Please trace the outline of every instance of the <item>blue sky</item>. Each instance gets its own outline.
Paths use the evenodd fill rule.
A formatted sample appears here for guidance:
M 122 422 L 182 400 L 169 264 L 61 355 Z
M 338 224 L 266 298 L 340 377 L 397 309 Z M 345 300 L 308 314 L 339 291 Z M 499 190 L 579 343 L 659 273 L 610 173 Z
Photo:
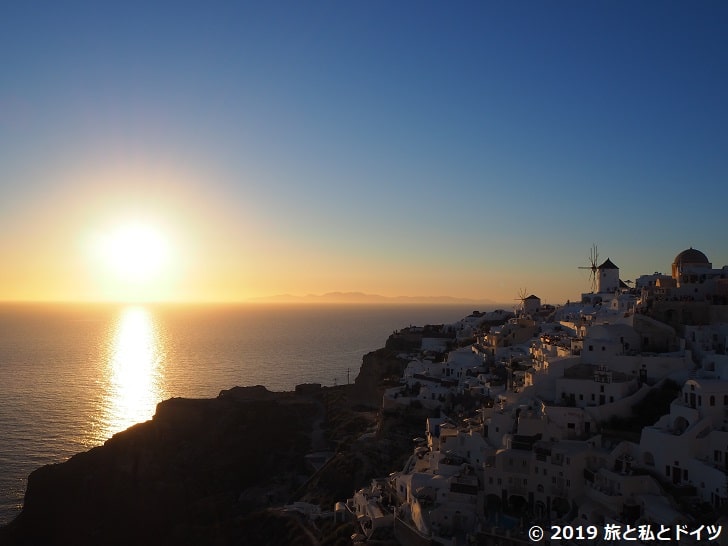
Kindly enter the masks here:
M 556 303 L 589 288 L 577 266 L 586 264 L 592 242 L 622 268 L 623 279 L 668 268 L 675 254 L 691 245 L 703 250 L 717 267 L 728 262 L 725 242 L 728 159 L 728 6 L 719 2 L 370 2 L 224 2 L 84 3 L 21 2 L 0 10 L 0 197 L 0 257 L 7 265 L 0 298 L 92 299 L 99 294 L 77 280 L 89 274 L 74 239 L 109 218 L 127 214 L 159 217 L 187 260 L 175 285 L 194 299 L 235 299 L 270 294 L 354 290 L 391 295 L 455 295 L 510 300 L 522 286 Z

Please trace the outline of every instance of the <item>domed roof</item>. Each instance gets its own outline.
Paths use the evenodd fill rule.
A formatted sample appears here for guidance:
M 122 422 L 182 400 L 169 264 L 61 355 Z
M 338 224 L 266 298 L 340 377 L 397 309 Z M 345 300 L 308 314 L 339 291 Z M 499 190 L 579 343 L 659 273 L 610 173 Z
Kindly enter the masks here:
M 676 264 L 708 264 L 710 263 L 708 259 L 705 254 L 698 250 L 691 247 L 681 252 L 675 257 L 674 262 Z

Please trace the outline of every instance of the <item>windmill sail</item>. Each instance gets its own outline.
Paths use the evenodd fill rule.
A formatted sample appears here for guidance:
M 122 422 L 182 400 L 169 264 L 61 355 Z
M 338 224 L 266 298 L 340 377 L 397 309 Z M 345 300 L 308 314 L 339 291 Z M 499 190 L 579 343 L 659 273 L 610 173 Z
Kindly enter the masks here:
M 593 244 L 590 250 L 589 263 L 591 265 L 585 266 L 579 266 L 579 269 L 583 269 L 590 270 L 590 281 L 592 289 L 592 293 L 597 291 L 598 277 L 598 254 L 597 245 Z

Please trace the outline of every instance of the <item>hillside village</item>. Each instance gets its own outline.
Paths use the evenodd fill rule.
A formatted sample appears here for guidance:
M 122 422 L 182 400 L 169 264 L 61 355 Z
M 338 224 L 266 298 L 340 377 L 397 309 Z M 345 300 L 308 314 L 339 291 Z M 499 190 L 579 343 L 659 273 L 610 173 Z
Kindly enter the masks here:
M 639 277 L 634 283 L 620 280 L 619 269 L 610 259 L 598 264 L 595 248 L 590 266 L 594 287 L 577 301 L 554 307 L 523 291 L 516 311 L 476 312 L 455 324 L 427 330 L 412 327 L 396 333 L 389 341 L 404 348 L 398 357 L 407 362 L 401 382 L 383 392 L 383 411 L 418 406 L 432 411 L 423 428 L 423 436 L 413 439 L 413 454 L 402 469 L 378 480 L 336 505 L 337 518 L 358 520 L 360 528 L 355 543 L 390 536 L 401 544 L 500 544 L 531 543 L 525 532 L 533 523 L 596 526 L 600 531 L 594 542 L 615 542 L 615 536 L 603 537 L 601 530 L 610 525 L 626 529 L 701 529 L 702 533 L 670 538 L 688 543 L 726 539 L 716 535 L 728 497 L 728 266 L 714 268 L 705 254 L 692 248 L 677 253 L 669 274 L 656 273 Z M 640 541 L 651 542 L 655 537 L 640 534 Z

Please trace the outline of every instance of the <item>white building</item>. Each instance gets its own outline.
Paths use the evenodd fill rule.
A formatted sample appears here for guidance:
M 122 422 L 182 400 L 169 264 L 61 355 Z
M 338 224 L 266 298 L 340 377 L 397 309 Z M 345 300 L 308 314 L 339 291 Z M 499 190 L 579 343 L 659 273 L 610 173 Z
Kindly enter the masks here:
M 728 382 L 720 380 L 703 380 L 691 379 L 686 381 L 679 396 L 671 405 L 669 414 L 662 417 L 653 427 L 644 427 L 640 440 L 641 464 L 676 486 L 687 484 L 694 486 L 701 499 L 717 507 L 728 501 L 726 471 L 728 460 Z
M 612 294 L 620 290 L 619 268 L 608 258 L 601 265 L 597 267 L 598 277 L 598 293 L 603 294 Z
M 639 387 L 637 379 L 620 372 L 612 371 L 608 366 L 581 363 L 565 370 L 564 376 L 556 380 L 556 391 L 557 399 L 563 403 L 582 408 L 593 406 L 600 406 L 613 403 L 629 396 L 637 391 Z

